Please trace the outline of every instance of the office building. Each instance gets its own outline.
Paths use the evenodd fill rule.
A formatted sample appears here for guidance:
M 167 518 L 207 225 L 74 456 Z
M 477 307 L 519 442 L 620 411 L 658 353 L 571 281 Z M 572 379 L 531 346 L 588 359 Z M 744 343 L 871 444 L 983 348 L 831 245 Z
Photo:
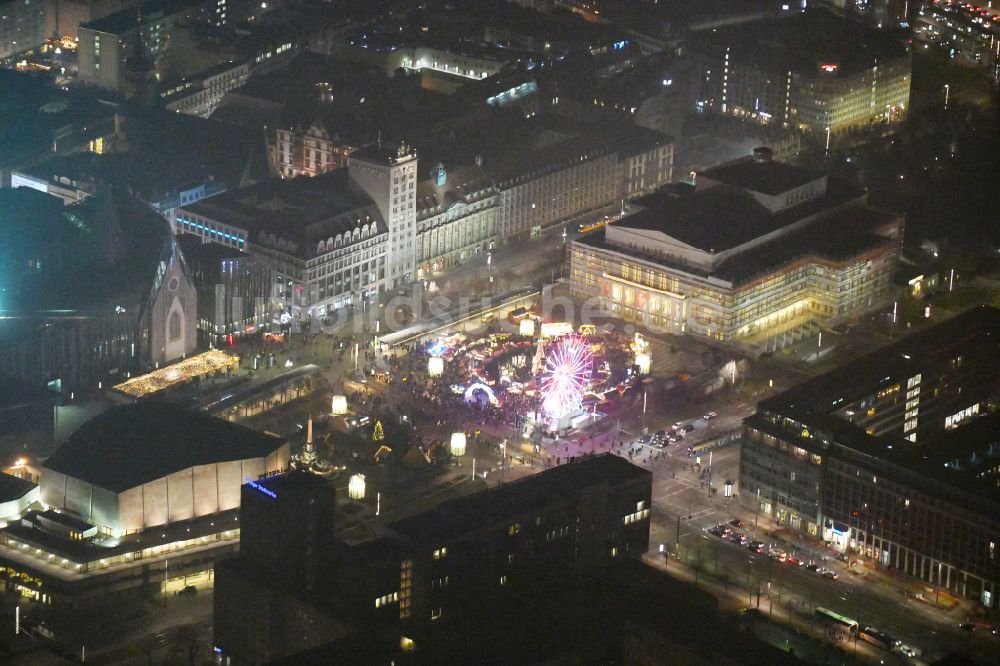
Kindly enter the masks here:
M 466 129 L 457 131 L 457 145 L 447 148 L 429 148 L 430 152 L 459 155 L 471 153 L 497 188 L 498 217 L 497 236 L 500 244 L 536 235 L 548 227 L 603 213 L 620 212 L 622 201 L 654 190 L 671 180 L 674 148 L 670 138 L 656 131 L 625 123 L 585 124 L 554 116 L 543 116 L 526 119 L 516 113 L 497 110 L 485 119 L 495 124 L 497 131 L 485 134 L 478 127 L 484 119 L 470 119 Z
M 0 265 L 20 268 L 8 275 L 3 294 L 5 316 L 0 322 L 0 373 L 37 383 L 46 383 L 65 398 L 80 393 L 98 390 L 128 376 L 191 354 L 196 346 L 197 295 L 182 254 L 166 223 L 153 211 L 120 189 L 109 187 L 73 206 L 64 206 L 61 200 L 25 187 L 0 191 L 0 207 L 6 224 L 0 226 Z
M 989 607 L 997 607 L 1000 581 L 1000 476 L 997 469 L 1000 456 L 998 397 L 1000 393 L 1000 310 L 980 306 L 909 336 L 871 354 L 760 402 L 756 413 L 744 421 L 739 494 L 742 501 L 783 524 L 820 538 L 841 552 L 906 574 Z
M 42 44 L 46 36 L 45 29 L 45 0 L 6 0 L 0 4 L 0 58 L 6 58 L 36 47 Z
M 758 148 L 752 156 L 698 173 L 693 193 L 659 193 L 638 201 L 642 209 L 600 230 L 573 241 L 570 250 L 570 285 L 575 298 L 596 300 L 600 307 L 614 316 L 672 333 L 685 333 L 760 350 L 777 348 L 815 333 L 822 324 L 844 320 L 875 307 L 891 296 L 892 280 L 902 240 L 903 217 L 868 208 L 865 193 L 858 185 L 771 160 L 770 149 Z
M 417 184 L 417 228 L 415 257 L 417 268 L 416 274 L 418 279 L 466 261 L 494 248 L 497 241 L 497 192 L 491 181 L 479 166 L 473 164 L 449 170 L 439 162 L 430 171 L 430 178 L 421 179 Z
M 226 22 L 226 2 L 213 0 L 151 0 L 138 7 L 124 9 L 81 25 L 79 29 L 78 74 L 80 81 L 110 91 L 125 92 L 127 59 L 139 57 L 147 59 L 155 69 L 159 67 L 168 49 L 171 30 L 175 25 L 186 22 L 195 22 L 219 26 Z
M 480 615 L 525 586 L 559 572 L 583 573 L 625 560 L 638 560 L 648 548 L 652 474 L 616 456 L 604 455 L 567 464 L 480 494 L 440 504 L 437 508 L 389 523 L 372 541 L 348 542 L 333 538 L 332 502 L 318 481 L 302 474 L 264 479 L 244 489 L 245 502 L 241 519 L 248 540 L 239 558 L 220 563 L 216 586 L 215 643 L 227 663 L 261 663 L 349 636 L 360 628 L 373 632 L 393 631 L 405 634 L 438 623 L 445 624 Z M 283 635 L 273 629 L 290 626 L 295 617 L 302 618 L 301 637 Z M 290 529 L 281 516 L 298 516 L 302 524 Z M 281 554 L 286 552 L 299 563 L 290 569 Z M 249 534 L 261 543 L 250 548 Z
M 689 43 L 690 52 L 698 67 L 697 110 L 777 124 L 819 134 L 894 122 L 903 118 L 909 106 L 911 63 L 909 47 L 896 36 L 822 10 L 810 10 L 786 18 L 766 20 L 700 32 L 693 35 Z

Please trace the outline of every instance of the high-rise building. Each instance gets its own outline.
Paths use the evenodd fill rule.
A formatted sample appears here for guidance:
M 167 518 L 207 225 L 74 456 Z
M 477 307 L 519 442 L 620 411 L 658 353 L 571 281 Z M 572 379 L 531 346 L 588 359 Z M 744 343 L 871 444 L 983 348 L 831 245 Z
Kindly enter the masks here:
M 403 142 L 396 147 L 369 146 L 351 154 L 348 162 L 351 181 L 370 197 L 380 212 L 388 230 L 388 239 L 386 257 L 386 287 L 393 288 L 407 283 L 415 278 L 416 262 L 415 258 L 417 225 L 416 214 L 417 153 Z
M 511 595 L 553 575 L 599 570 L 619 561 L 637 560 L 648 550 L 652 473 L 617 456 L 603 455 L 566 464 L 485 492 L 442 504 L 437 507 L 385 525 L 375 538 L 358 542 L 334 539 L 331 488 L 324 480 L 298 473 L 258 480 L 244 489 L 241 520 L 243 532 L 240 557 L 217 566 L 214 628 L 216 649 L 224 663 L 260 663 L 290 655 L 362 631 L 372 638 L 384 632 L 408 632 L 473 617 L 482 618 Z
M 1000 477 L 998 473 L 1000 418 L 996 403 L 1000 390 L 1000 310 L 980 306 L 896 342 L 871 354 L 760 402 L 756 414 L 744 420 L 739 496 L 747 505 L 787 526 L 821 538 L 838 551 L 914 577 L 990 607 L 1000 604 Z

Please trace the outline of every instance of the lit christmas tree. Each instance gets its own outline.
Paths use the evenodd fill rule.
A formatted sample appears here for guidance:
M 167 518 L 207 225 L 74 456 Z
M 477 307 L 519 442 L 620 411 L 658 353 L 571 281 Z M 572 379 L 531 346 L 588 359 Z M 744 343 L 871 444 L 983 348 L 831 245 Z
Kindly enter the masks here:
M 384 440 L 384 434 L 383 427 L 381 421 L 377 421 L 373 432 L 372 441 L 376 443 L 380 442 Z

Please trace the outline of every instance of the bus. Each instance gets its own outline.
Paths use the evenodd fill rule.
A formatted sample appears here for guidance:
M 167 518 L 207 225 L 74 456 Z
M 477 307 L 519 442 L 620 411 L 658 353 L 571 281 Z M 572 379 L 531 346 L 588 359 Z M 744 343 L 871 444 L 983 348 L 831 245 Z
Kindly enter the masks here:
M 734 444 L 739 441 L 741 434 L 739 430 L 734 432 L 725 434 L 717 437 L 711 438 L 700 443 L 689 446 L 687 450 L 687 456 L 690 458 L 706 455 L 712 450 L 725 447 Z
M 890 651 L 896 648 L 901 643 L 884 632 L 870 626 L 862 626 L 859 632 L 859 637 L 863 640 L 872 644 L 886 651 Z
M 852 619 L 848 618 L 828 609 L 821 607 L 817 607 L 814 614 L 820 619 L 848 629 L 852 633 L 856 633 L 858 629 L 858 622 Z

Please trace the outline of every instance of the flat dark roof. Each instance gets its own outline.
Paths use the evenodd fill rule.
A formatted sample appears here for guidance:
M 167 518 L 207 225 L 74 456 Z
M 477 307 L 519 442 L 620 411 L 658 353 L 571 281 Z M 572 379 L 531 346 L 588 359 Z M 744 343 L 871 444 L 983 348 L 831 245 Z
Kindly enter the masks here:
M 713 52 L 719 56 L 728 48 L 736 64 L 748 61 L 765 71 L 780 71 L 783 75 L 788 69 L 812 79 L 831 78 L 853 74 L 906 57 L 908 47 L 895 35 L 834 14 L 826 9 L 812 9 L 783 18 L 768 19 L 696 32 L 690 41 L 693 52 Z M 834 65 L 835 72 L 828 74 L 820 68 L 821 64 Z
M 80 426 L 58 450 L 44 463 L 43 467 L 115 492 L 120 492 L 193 466 L 264 457 L 276 451 L 283 443 L 280 439 L 235 424 L 171 405 L 149 401 L 132 405 L 114 407 Z
M 896 378 L 912 376 L 926 365 L 928 356 L 953 354 L 957 355 L 972 347 L 981 345 L 998 350 L 997 362 L 1000 366 L 1000 309 L 983 305 L 975 307 L 928 328 L 919 331 L 850 363 L 808 380 L 772 397 L 758 402 L 760 409 L 777 412 L 789 411 L 802 415 L 831 412 L 837 407 L 833 404 L 847 404 L 876 390 L 884 382 L 894 383 Z
M 639 204 L 647 208 L 614 223 L 618 227 L 659 231 L 688 245 L 710 253 L 721 252 L 747 243 L 755 239 L 813 216 L 822 215 L 826 225 L 823 234 L 810 233 L 798 238 L 799 243 L 785 243 L 781 253 L 770 252 L 764 248 L 777 249 L 780 238 L 750 252 L 741 254 L 723 263 L 728 279 L 737 280 L 757 274 L 759 266 L 776 267 L 787 259 L 818 251 L 836 241 L 830 237 L 860 226 L 867 232 L 873 224 L 857 224 L 862 221 L 873 223 L 887 218 L 861 206 L 846 205 L 862 199 L 863 191 L 856 184 L 830 177 L 825 195 L 773 214 L 746 192 L 726 184 L 677 196 L 666 192 L 659 192 L 639 200 Z M 634 248 L 621 248 L 604 240 L 604 233 L 585 236 L 579 242 L 621 251 L 635 252 Z M 754 253 L 766 255 L 751 265 L 748 256 Z M 649 261 L 664 262 L 660 258 L 649 256 Z
M 59 395 L 49 390 L 43 385 L 27 382 L 7 377 L 0 377 L 0 410 L 24 406 L 30 404 L 37 404 L 53 402 L 60 399 Z
M 582 489 L 605 483 L 611 486 L 643 479 L 651 480 L 651 472 L 635 465 L 616 455 L 603 454 L 556 467 L 485 492 L 444 503 L 431 510 L 399 521 L 388 526 L 389 531 L 417 542 L 446 542 L 450 538 L 483 528 L 486 524 L 497 524 L 522 516 L 533 507 L 548 505 L 561 499 L 567 501 L 578 496 Z
M 238 190 L 232 190 L 178 208 L 180 216 L 184 211 L 248 231 L 247 243 L 259 243 L 259 232 L 265 232 L 297 244 L 290 252 L 310 257 L 315 255 L 317 242 L 354 229 L 358 220 L 367 225 L 376 224 L 378 234 L 385 233 L 386 226 L 374 202 L 350 182 L 347 169 L 338 169 L 317 176 L 267 180 Z
M 6 473 L 0 472 L 0 502 L 5 502 L 15 500 L 21 498 L 31 490 L 37 486 L 35 483 Z
M 872 436 L 836 413 L 842 407 L 898 383 L 904 386 L 907 379 L 925 370 L 930 363 L 940 363 L 961 355 L 976 364 L 980 377 L 1000 378 L 1000 308 L 978 306 L 824 374 L 813 378 L 759 403 L 757 413 L 746 420 L 748 424 L 766 431 L 780 430 L 782 426 L 769 423 L 765 413 L 791 418 L 815 430 L 829 433 L 837 445 L 914 471 L 933 481 L 946 483 L 968 493 L 976 489 L 978 498 L 990 496 L 1000 499 L 994 477 L 980 477 L 985 457 L 1000 456 L 1000 413 L 983 414 L 950 431 L 943 429 L 924 433 L 917 443 L 904 442 L 899 435 Z M 831 447 L 827 452 L 837 456 L 838 447 Z
M 711 179 L 728 185 L 769 195 L 777 195 L 798 187 L 820 180 L 823 176 L 801 167 L 771 160 L 758 162 L 752 157 L 746 157 L 699 172 L 698 177 Z

